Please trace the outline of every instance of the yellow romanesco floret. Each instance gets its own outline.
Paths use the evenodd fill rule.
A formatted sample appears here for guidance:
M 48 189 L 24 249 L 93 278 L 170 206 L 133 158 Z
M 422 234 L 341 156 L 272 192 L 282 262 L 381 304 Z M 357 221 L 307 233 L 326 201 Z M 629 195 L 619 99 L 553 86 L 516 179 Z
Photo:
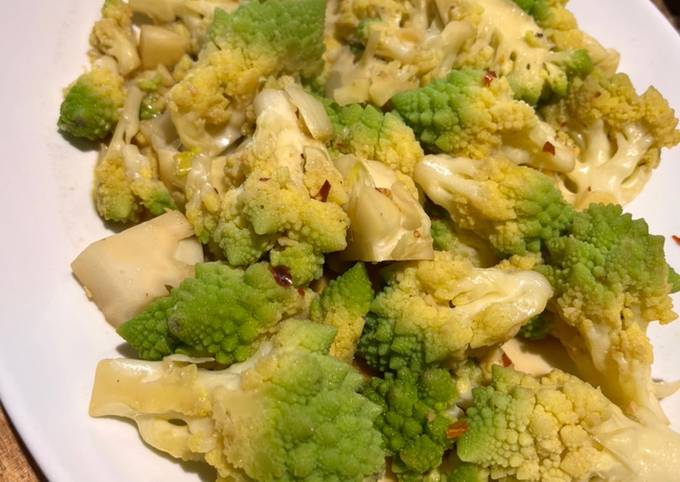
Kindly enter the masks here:
M 466 22 L 449 21 L 427 2 L 411 0 L 400 2 L 385 0 L 375 2 L 364 0 L 349 0 L 338 3 L 337 21 L 334 32 L 336 38 L 342 43 L 328 59 L 329 63 L 327 95 L 340 104 L 363 102 L 369 101 L 379 106 L 385 104 L 390 97 L 401 91 L 418 87 L 443 76 L 452 68 L 457 51 L 464 41 L 473 34 L 473 28 Z
M 597 389 L 573 376 L 557 370 L 538 378 L 495 365 L 493 369 L 492 384 L 487 387 L 473 389 L 473 406 L 466 411 L 467 429 L 457 444 L 457 455 L 463 461 L 488 471 L 492 480 L 561 481 L 567 482 L 593 480 L 649 482 L 674 479 L 678 466 L 677 456 L 680 452 L 680 436 L 664 426 L 645 426 L 628 418 Z
M 464 358 L 470 349 L 492 346 L 513 337 L 524 323 L 544 309 L 552 291 L 546 279 L 534 272 L 513 269 L 477 268 L 468 259 L 445 252 L 435 252 L 434 260 L 399 264 L 387 269 L 387 287 L 375 298 L 363 337 L 362 353 L 370 365 L 380 369 L 402 362 L 412 367 Z M 398 346 L 412 346 L 409 354 L 402 351 Z M 389 343 L 385 341 L 384 332 L 392 333 Z M 371 335 L 382 331 L 383 336 Z
M 595 71 L 584 80 L 577 79 L 573 82 L 566 97 L 558 103 L 544 108 L 542 113 L 552 125 L 570 135 L 581 151 L 573 171 L 554 175 L 557 183 L 566 199 L 582 209 L 592 202 L 612 202 L 623 204 L 632 201 L 642 189 L 659 163 L 661 148 L 670 148 L 680 143 L 680 131 L 675 113 L 660 93 L 652 86 L 639 96 L 629 77 L 621 73 L 610 76 L 601 71 Z

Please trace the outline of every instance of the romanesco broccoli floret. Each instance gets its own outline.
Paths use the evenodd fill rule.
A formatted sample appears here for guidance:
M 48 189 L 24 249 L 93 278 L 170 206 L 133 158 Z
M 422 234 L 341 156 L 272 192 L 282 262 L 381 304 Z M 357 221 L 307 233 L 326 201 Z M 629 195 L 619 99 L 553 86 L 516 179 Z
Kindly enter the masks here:
M 234 266 L 244 266 L 255 262 L 274 248 L 273 261 L 278 266 L 283 266 L 282 254 L 289 246 L 296 245 L 294 250 L 288 249 L 286 257 L 296 266 L 286 266 L 291 272 L 297 284 L 304 284 L 320 274 L 323 254 L 346 248 L 346 232 L 350 221 L 340 205 L 347 199 L 341 175 L 333 165 L 323 143 L 312 138 L 305 132 L 294 106 L 283 90 L 264 89 L 257 97 L 254 105 L 257 116 L 257 125 L 254 134 L 236 150 L 225 157 L 210 158 L 200 154 L 193 160 L 185 189 L 187 199 L 186 212 L 201 242 L 213 244 Z M 226 175 L 214 181 L 210 174 L 216 166 Z
M 321 0 L 263 0 L 247 4 L 230 14 L 222 10 L 217 9 L 208 35 L 220 49 L 228 51 L 240 50 L 254 60 L 262 56 L 274 56 L 278 64 L 278 72 L 293 73 L 301 73 L 305 76 L 314 75 L 320 68 L 321 57 L 324 51 L 323 37 L 325 10 L 325 2 Z
M 379 161 L 393 169 L 412 177 L 414 166 L 423 158 L 423 152 L 411 129 L 403 123 L 399 117 L 392 113 L 384 113 L 369 105 L 365 107 L 355 104 L 341 107 L 336 104 L 327 104 L 326 109 L 334 127 L 334 134 L 329 146 L 334 150 L 343 154 L 352 154 L 362 159 Z
M 581 209 L 591 202 L 612 202 L 623 204 L 632 200 L 642 189 L 659 163 L 661 148 L 670 148 L 680 143 L 680 132 L 675 114 L 661 94 L 652 86 L 639 96 L 628 76 L 621 73 L 611 76 L 597 70 L 585 79 L 574 81 L 567 96 L 559 102 L 543 109 L 544 115 L 549 122 L 572 137 L 580 152 L 573 170 L 556 175 L 556 180 L 565 198 Z
M 125 145 L 120 152 L 112 145 L 102 153 L 95 169 L 95 202 L 98 213 L 104 220 L 122 223 L 138 222 L 144 213 L 153 216 L 158 216 L 167 210 L 175 208 L 175 204 L 167 188 L 158 178 L 157 169 L 152 160 L 141 153 L 135 145 Z
M 463 66 L 486 69 L 508 79 L 516 98 L 521 99 L 532 105 L 549 98 L 566 94 L 570 81 L 576 76 L 586 76 L 592 69 L 592 62 L 588 50 L 571 48 L 558 49 L 552 39 L 549 26 L 528 15 L 510 1 L 506 0 L 479 0 L 474 2 L 459 0 L 455 2 L 456 9 L 450 9 L 449 17 L 459 22 L 468 22 L 474 25 L 475 34 L 461 48 L 455 60 L 455 67 Z M 531 5 L 526 2 L 516 2 L 526 10 L 535 11 L 540 16 L 538 3 L 544 6 L 546 2 L 535 2 Z
M 657 400 L 651 392 L 650 370 L 653 356 L 651 345 L 645 334 L 647 324 L 652 321 L 667 323 L 676 318 L 670 297 L 669 271 L 664 256 L 664 237 L 649 235 L 647 223 L 643 219 L 634 220 L 630 214 L 623 214 L 620 206 L 593 204 L 583 212 L 576 214 L 568 235 L 549 240 L 545 243 L 544 256 L 545 265 L 536 268 L 549 279 L 555 291 L 555 296 L 548 307 L 568 326 L 554 329 L 576 362 L 580 364 L 587 378 L 602 386 L 605 394 L 628 412 L 640 416 L 636 411 L 648 409 L 663 418 Z
M 97 141 L 104 139 L 114 128 L 118 120 L 119 110 L 123 105 L 125 98 L 122 78 L 115 70 L 102 66 L 95 66 L 92 70 L 82 75 L 66 91 L 60 110 L 58 126 L 61 131 L 72 136 Z
M 153 216 L 163 214 L 166 210 L 175 208 L 175 203 L 168 189 L 159 178 L 159 168 L 155 154 L 149 150 L 141 151 L 132 141 L 139 131 L 139 120 L 140 106 L 144 93 L 135 85 L 128 87 L 128 94 L 120 114 L 120 118 L 108 146 L 101 151 L 95 170 L 95 203 L 100 216 L 106 220 L 121 223 L 138 222 L 144 215 Z
M 349 0 L 337 3 L 336 21 L 327 36 L 328 52 L 328 64 L 326 94 L 341 104 L 369 102 L 382 107 L 395 93 L 428 84 L 431 80 L 445 76 L 452 67 L 458 51 L 465 41 L 473 35 L 474 30 L 468 22 L 450 22 L 442 16 L 435 6 L 427 2 L 382 0 L 378 1 Z
M 197 147 L 209 154 L 219 153 L 241 135 L 241 126 L 245 120 L 246 111 L 267 77 L 283 73 L 311 76 L 321 65 L 320 60 L 324 50 L 323 37 L 325 6 L 325 0 L 267 0 L 243 3 L 231 14 L 217 9 L 210 30 L 211 43 L 206 46 L 197 64 L 182 81 L 175 85 L 169 94 L 172 116 L 183 143 L 190 147 Z
M 489 242 L 471 231 L 465 231 L 456 226 L 446 210 L 439 206 L 428 202 L 426 209 L 431 219 L 431 235 L 433 239 L 433 246 L 436 251 L 447 251 L 455 255 L 465 257 L 472 261 L 475 266 L 484 267 L 490 267 L 498 263 L 499 260 L 493 247 Z
M 469 260 L 444 252 L 435 252 L 434 260 L 399 264 L 386 271 L 387 287 L 374 300 L 357 350 L 369 365 L 379 370 L 397 370 L 403 367 L 422 367 L 464 358 L 470 349 L 492 346 L 513 337 L 526 321 L 543 311 L 552 291 L 546 279 L 537 273 L 529 271 L 494 268 L 478 268 Z
M 182 361 L 151 362 L 121 359 L 101 361 L 98 367 L 90 407 L 92 416 L 122 416 L 135 420 L 144 440 L 155 448 L 185 460 L 203 460 L 217 469 L 218 476 L 223 479 L 266 481 L 315 481 L 360 482 L 379 473 L 385 464 L 381 433 L 372 425 L 381 408 L 359 393 L 363 383 L 362 376 L 350 366 L 326 354 L 335 332 L 330 326 L 301 321 L 287 321 L 275 338 L 244 363 L 219 371 L 207 370 Z
M 462 463 L 457 463 L 447 475 L 446 482 L 488 482 L 489 475 L 488 471 L 472 464 Z
M 454 417 L 447 412 L 455 404 L 456 394 L 454 382 L 448 370 L 437 368 L 430 368 L 421 373 L 404 368 L 397 373 L 386 373 L 383 378 L 371 378 L 363 392 L 365 396 L 382 407 L 382 412 L 375 421 L 375 426 L 383 435 L 385 448 L 393 455 L 391 469 L 399 481 L 412 481 L 423 480 L 423 475 L 440 465 L 445 451 L 452 446 L 452 441 L 447 436 L 448 427 L 454 422 Z
M 464 158 L 454 158 L 444 155 L 428 155 L 416 168 L 414 179 L 430 199 L 447 210 L 458 227 L 474 232 L 488 239 L 499 252 L 506 255 L 539 252 L 544 243 L 566 231 L 571 221 L 574 211 L 563 199 L 548 177 L 530 168 L 519 166 L 507 161 L 490 159 L 483 163 Z
M 368 313 L 374 294 L 366 268 L 363 263 L 357 263 L 334 280 L 325 288 L 320 297 L 315 299 L 312 304 L 310 314 L 312 320 L 333 326 L 338 330 L 329 354 L 350 363 L 353 358 L 357 343 L 364 327 L 364 316 Z
M 669 264 L 669 270 L 668 281 L 671 288 L 670 293 L 677 293 L 680 289 L 680 276 Z
M 680 448 L 680 437 L 663 426 L 645 426 L 628 418 L 598 390 L 575 377 L 556 370 L 540 378 L 536 378 L 496 365 L 493 369 L 493 378 L 490 386 L 473 389 L 474 405 L 466 411 L 467 429 L 457 443 L 457 455 L 463 461 L 489 471 L 490 478 L 534 481 L 545 480 L 575 481 L 579 480 L 638 481 L 670 480 L 674 478 L 678 463 L 675 458 Z
M 524 102 L 515 100 L 509 82 L 504 78 L 499 78 L 480 70 L 457 70 L 451 72 L 445 79 L 437 80 L 420 89 L 399 93 L 390 100 L 394 108 L 403 118 L 426 148 L 433 152 L 440 152 L 477 159 L 484 159 L 495 154 L 502 154 L 518 164 L 527 164 L 542 169 L 569 172 L 574 166 L 575 152 L 571 147 L 558 139 L 553 128 L 538 118 L 532 107 Z
M 294 286 L 303 286 L 321 277 L 323 273 L 324 256 L 317 253 L 311 245 L 294 241 L 290 241 L 287 245 L 271 250 L 269 255 L 271 266 L 287 269 L 290 273 Z
M 232 268 L 220 263 L 205 263 L 196 266 L 196 277 L 187 279 L 166 298 L 159 299 L 139 314 L 118 328 L 118 332 L 142 358 L 153 360 L 172 353 L 174 348 L 181 346 L 182 350 L 195 355 L 212 356 L 220 363 L 227 365 L 244 360 L 251 356 L 266 335 L 276 330 L 276 325 L 281 319 L 294 314 L 302 309 L 305 303 L 305 292 L 300 293 L 290 285 L 278 281 L 269 265 L 262 263 L 255 264 L 244 270 Z
M 257 172 L 249 178 L 240 189 L 235 204 L 224 208 L 213 237 L 223 251 L 230 263 L 237 265 L 249 264 L 256 260 L 267 250 L 272 248 L 277 238 L 281 237 L 308 245 L 316 255 L 343 250 L 346 245 L 345 234 L 349 223 L 346 215 L 340 206 L 312 199 L 306 191 L 295 189 L 286 170 L 275 173 L 272 178 L 260 177 Z

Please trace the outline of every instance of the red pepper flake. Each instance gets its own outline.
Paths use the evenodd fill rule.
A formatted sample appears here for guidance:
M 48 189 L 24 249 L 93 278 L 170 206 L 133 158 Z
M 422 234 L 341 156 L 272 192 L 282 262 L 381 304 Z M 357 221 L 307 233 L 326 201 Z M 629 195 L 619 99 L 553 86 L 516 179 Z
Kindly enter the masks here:
M 391 193 L 390 189 L 378 187 L 375 188 L 375 190 L 386 196 L 391 198 Z
M 511 364 L 512 366 L 512 360 L 506 355 L 508 354 L 503 353 L 502 356 L 502 363 L 503 367 L 509 367 Z
M 293 282 L 291 274 L 288 268 L 284 266 L 277 266 L 272 268 L 272 273 L 276 282 L 283 287 L 289 287 L 293 285 Z
M 461 437 L 468 429 L 468 423 L 464 420 L 459 420 L 454 423 L 448 427 L 446 437 L 447 435 L 447 439 L 457 439 Z
M 555 155 L 555 146 L 551 143 L 548 141 L 546 141 L 542 149 L 543 151 L 552 155 Z
M 270 180 L 270 178 L 266 177 L 262 177 L 258 179 L 262 182 L 265 182 Z
M 331 183 L 327 180 L 325 180 L 319 191 L 315 197 L 315 199 L 319 200 L 322 202 L 326 202 L 331 188 Z
M 678 245 L 680 245 L 680 236 L 674 235 L 672 235 L 672 238 L 674 242 Z
M 305 296 L 305 292 L 304 288 L 300 287 L 297 290 L 298 294 L 301 296 Z
M 493 80 L 497 78 L 497 75 L 495 71 L 489 70 L 487 70 L 483 78 L 483 82 L 485 86 L 489 86 L 492 82 Z

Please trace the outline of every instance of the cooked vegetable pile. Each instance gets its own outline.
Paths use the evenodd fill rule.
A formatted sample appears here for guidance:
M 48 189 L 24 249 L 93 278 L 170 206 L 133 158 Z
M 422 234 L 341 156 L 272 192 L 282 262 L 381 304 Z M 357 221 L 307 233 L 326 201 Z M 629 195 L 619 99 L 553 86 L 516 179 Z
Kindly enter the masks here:
M 675 387 L 652 380 L 653 349 L 646 334 L 649 323 L 675 320 L 670 294 L 680 289 L 680 277 L 664 258 L 664 239 L 621 208 L 641 191 L 660 160 L 660 150 L 680 144 L 676 114 L 654 87 L 638 94 L 627 75 L 617 71 L 618 55 L 582 31 L 560 0 L 106 0 L 90 37 L 92 67 L 66 88 L 57 126 L 66 137 L 101 145 L 94 172 L 94 204 L 101 218 L 121 231 L 88 247 L 73 263 L 73 272 L 135 357 L 104 360 L 98 365 L 89 413 L 94 416 L 119 416 L 134 419 L 144 442 L 179 459 L 211 464 L 219 481 L 420 481 L 424 482 L 535 481 L 671 481 L 680 474 L 680 436 L 671 431 L 658 401 Z M 544 346 L 564 354 L 565 364 L 536 357 Z

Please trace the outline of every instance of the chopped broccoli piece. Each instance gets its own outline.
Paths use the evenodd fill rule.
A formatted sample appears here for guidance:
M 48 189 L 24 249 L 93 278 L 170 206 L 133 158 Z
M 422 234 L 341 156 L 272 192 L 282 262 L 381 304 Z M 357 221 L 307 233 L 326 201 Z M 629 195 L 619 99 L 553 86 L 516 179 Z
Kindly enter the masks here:
M 329 283 L 319 298 L 314 300 L 311 307 L 311 320 L 337 327 L 337 334 L 329 354 L 348 362 L 352 360 L 356 346 L 364 326 L 364 316 L 368 313 L 374 294 L 364 263 L 357 263 L 337 278 Z
M 196 266 L 196 277 L 187 279 L 171 292 L 168 298 L 157 301 L 118 329 L 118 333 L 145 359 L 159 359 L 181 343 L 193 354 L 212 356 L 220 363 L 227 365 L 245 360 L 254 353 L 266 334 L 276 330 L 276 324 L 283 318 L 300 311 L 304 303 L 304 296 L 291 287 L 278 285 L 269 265 L 262 263 L 252 265 L 246 270 L 235 269 L 219 263 L 204 263 Z M 168 328 L 161 326 L 164 321 Z M 164 343 L 161 339 L 172 341 Z
M 73 85 L 68 88 L 60 108 L 60 113 L 58 124 L 60 130 L 75 137 L 83 138 L 93 141 L 101 140 L 111 133 L 118 120 L 118 111 L 123 105 L 125 97 L 122 77 L 114 71 L 104 67 L 94 67 L 92 70 L 80 76 Z

